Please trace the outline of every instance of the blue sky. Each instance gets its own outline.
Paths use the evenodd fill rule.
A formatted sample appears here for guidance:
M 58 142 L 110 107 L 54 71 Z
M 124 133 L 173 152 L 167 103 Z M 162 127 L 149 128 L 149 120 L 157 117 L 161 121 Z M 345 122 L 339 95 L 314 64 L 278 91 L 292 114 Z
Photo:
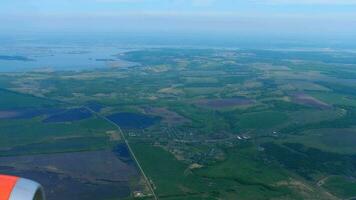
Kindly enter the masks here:
M 356 0 L 0 0 L 0 29 L 1 33 L 34 32 L 110 32 L 114 33 L 125 32 L 169 32 L 200 33 L 225 33 L 247 35 L 298 35 L 302 37 L 311 35 L 350 36 L 356 33 Z

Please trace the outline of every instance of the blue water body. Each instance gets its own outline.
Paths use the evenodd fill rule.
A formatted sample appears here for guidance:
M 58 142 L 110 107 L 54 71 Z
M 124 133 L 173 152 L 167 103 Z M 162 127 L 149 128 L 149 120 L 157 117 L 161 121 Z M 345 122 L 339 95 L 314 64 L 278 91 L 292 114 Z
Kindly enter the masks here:
M 127 50 L 115 47 L 75 46 L 55 46 L 47 45 L 43 46 L 33 45 L 13 45 L 11 46 L 4 46 L 0 47 L 0 72 L 7 72 L 38 71 L 76 71 L 96 69 L 111 67 L 114 65 L 121 67 L 129 67 L 137 64 L 118 59 L 117 55 Z
M 125 112 L 121 112 L 123 113 L 118 113 L 108 116 L 108 120 L 109 119 L 122 128 L 133 129 L 140 129 L 147 128 L 153 125 L 161 119 L 157 117 L 140 114 Z
M 116 146 L 113 151 L 120 157 L 126 158 L 130 158 L 130 154 L 128 148 L 125 144 L 120 144 Z
M 123 143 L 116 145 L 113 149 L 113 151 L 118 158 L 122 161 L 128 164 L 134 164 L 134 163 L 129 150 L 126 144 L 124 143 Z
M 50 116 L 43 120 L 44 123 L 48 123 L 65 122 L 69 122 L 81 120 L 89 118 L 92 116 L 91 112 L 84 108 L 76 108 L 74 109 L 70 109 Z
M 352 37 L 348 38 L 344 38 L 340 41 L 317 37 L 318 38 L 284 38 L 279 35 L 271 38 L 261 37 L 256 37 L 249 35 L 238 37 L 234 34 L 229 35 L 209 34 L 204 37 L 200 34 L 182 33 L 169 34 L 169 35 L 153 33 L 137 33 L 119 34 L 115 33 L 109 34 L 88 34 L 87 32 L 80 34 L 37 34 L 3 35 L 0 32 L 0 56 L 4 57 L 0 61 L 0 72 L 46 71 L 71 70 L 77 71 L 97 69 L 112 67 L 125 67 L 136 66 L 139 64 L 120 60 L 119 54 L 124 52 L 138 49 L 168 47 L 183 48 L 218 48 L 249 49 L 282 49 L 283 51 L 287 49 L 299 49 L 318 50 L 323 49 L 346 50 L 355 52 L 356 44 Z
M 15 61 L 35 61 L 33 60 L 23 56 L 12 56 L 0 55 L 0 60 Z

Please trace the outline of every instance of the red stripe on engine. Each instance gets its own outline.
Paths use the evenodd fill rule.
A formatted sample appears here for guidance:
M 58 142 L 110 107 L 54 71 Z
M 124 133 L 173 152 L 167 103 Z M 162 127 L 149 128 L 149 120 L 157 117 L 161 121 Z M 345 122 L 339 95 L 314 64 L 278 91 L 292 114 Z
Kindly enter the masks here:
M 17 177 L 2 175 L 0 175 L 0 200 L 8 200 L 14 187 L 16 184 L 19 178 Z

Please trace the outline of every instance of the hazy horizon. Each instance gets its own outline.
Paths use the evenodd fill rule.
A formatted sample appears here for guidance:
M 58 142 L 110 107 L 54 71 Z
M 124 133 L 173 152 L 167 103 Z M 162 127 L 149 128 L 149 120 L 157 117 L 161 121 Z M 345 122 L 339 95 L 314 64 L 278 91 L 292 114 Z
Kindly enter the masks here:
M 242 1 L 222 0 L 218 1 L 212 0 L 169 0 L 165 1 L 153 0 L 55 0 L 48 1 L 44 0 L 30 0 L 26 1 L 16 0 L 2 0 L 0 4 L 0 21 L 2 25 L 0 31 L 2 36 L 69 35 L 94 35 L 109 35 L 128 36 L 137 38 L 151 36 L 158 37 L 174 37 L 182 40 L 195 38 L 224 37 L 231 39 L 238 36 L 242 40 L 298 40 L 321 40 L 316 42 L 327 42 L 336 43 L 341 41 L 346 44 L 350 41 L 356 32 L 356 0 L 350 0 L 311 0 L 307 1 L 287 0 L 254 0 Z

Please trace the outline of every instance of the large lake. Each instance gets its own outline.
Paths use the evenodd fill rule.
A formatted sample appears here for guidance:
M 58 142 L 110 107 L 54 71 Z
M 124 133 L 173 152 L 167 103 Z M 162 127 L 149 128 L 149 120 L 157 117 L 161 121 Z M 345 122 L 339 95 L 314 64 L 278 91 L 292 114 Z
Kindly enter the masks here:
M 16 46 L 4 46 L 0 47 L 0 72 L 8 72 L 39 71 L 46 71 L 50 70 L 53 71 L 72 70 L 76 71 L 110 67 L 128 67 L 136 65 L 136 63 L 125 61 L 118 58 L 118 55 L 128 50 L 117 47 L 83 46 L 65 46 L 45 45 L 41 46 L 31 45 L 24 45 L 22 46 L 18 45 Z

